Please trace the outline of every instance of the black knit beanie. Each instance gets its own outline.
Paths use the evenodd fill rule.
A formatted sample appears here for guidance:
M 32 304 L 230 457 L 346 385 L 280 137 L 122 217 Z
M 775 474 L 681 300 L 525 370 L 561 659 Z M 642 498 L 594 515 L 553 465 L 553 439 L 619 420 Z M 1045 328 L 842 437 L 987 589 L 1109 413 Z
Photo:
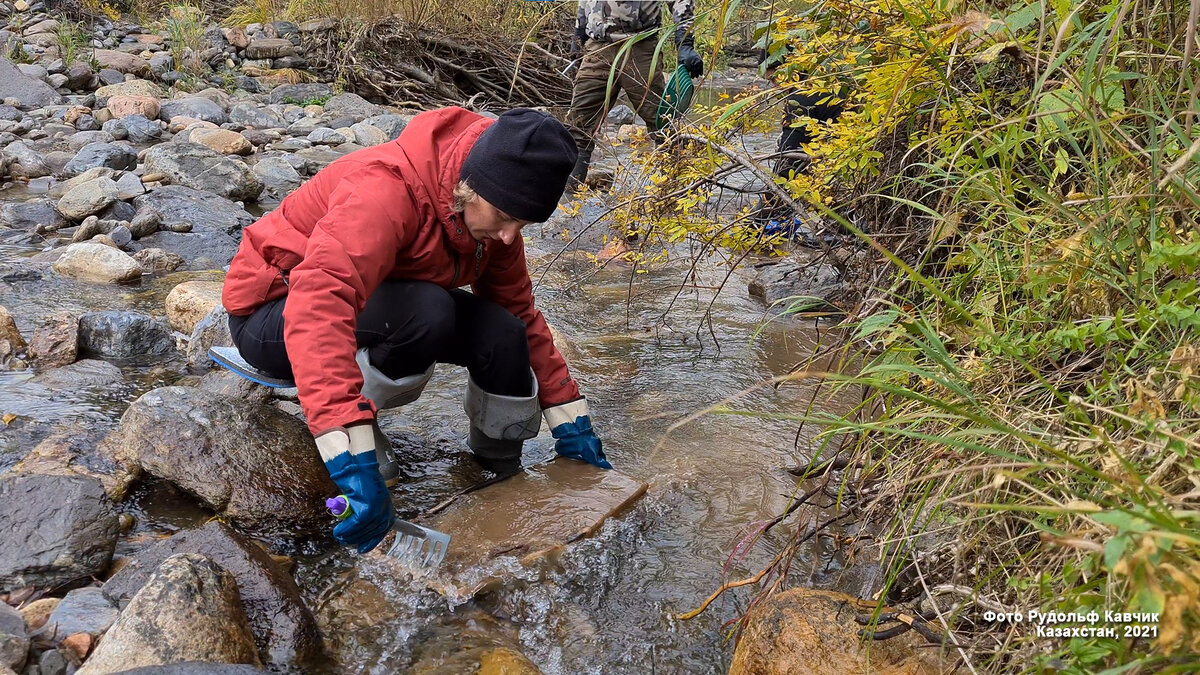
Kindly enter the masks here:
M 574 141 L 564 126 L 551 115 L 531 109 L 519 108 L 505 112 L 481 134 L 469 152 L 462 167 L 461 176 L 479 196 L 514 218 L 534 222 L 544 222 L 552 215 L 564 191 L 578 154 Z

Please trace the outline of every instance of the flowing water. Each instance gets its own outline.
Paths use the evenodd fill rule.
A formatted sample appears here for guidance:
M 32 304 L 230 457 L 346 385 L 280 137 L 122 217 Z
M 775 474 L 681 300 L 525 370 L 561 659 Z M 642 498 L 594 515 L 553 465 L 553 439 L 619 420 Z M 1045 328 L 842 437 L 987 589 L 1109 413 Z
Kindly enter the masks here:
M 763 387 L 764 381 L 787 373 L 822 341 L 826 327 L 789 320 L 768 322 L 762 306 L 748 297 L 744 272 L 726 279 L 727 269 L 710 259 L 691 272 L 683 261 L 640 275 L 616 263 L 600 269 L 574 252 L 559 257 L 561 224 L 525 228 L 539 307 L 563 338 L 566 358 L 591 406 L 593 419 L 614 467 L 651 487 L 632 509 L 608 521 L 595 536 L 571 545 L 551 566 L 528 570 L 503 557 L 485 572 L 506 581 L 477 596 L 436 591 L 428 578 L 414 580 L 375 556 L 361 558 L 345 551 L 296 553 L 295 576 L 344 660 L 337 672 L 397 673 L 417 663 L 454 669 L 454 653 L 474 643 L 512 642 L 548 673 L 724 672 L 732 655 L 729 622 L 743 615 L 757 587 L 728 592 L 695 620 L 681 621 L 672 616 L 695 608 L 724 581 L 751 576 L 776 554 L 797 526 L 787 521 L 734 561 L 729 554 L 751 524 L 781 514 L 799 485 L 784 469 L 805 462 L 812 453 L 815 430 L 778 417 L 814 409 L 837 412 L 854 406 L 854 391 L 836 395 L 810 381 Z M 126 405 L 146 390 L 192 377 L 181 359 L 155 363 L 123 362 L 124 382 L 85 391 L 47 391 L 24 373 L 0 373 L 0 472 L 9 469 L 36 442 L 58 429 L 88 429 L 96 438 L 115 426 Z M 460 404 L 466 378 L 459 368 L 441 367 L 422 400 L 382 417 L 384 429 L 402 449 L 406 479 L 394 492 L 398 509 L 405 515 L 420 513 L 478 478 L 463 450 L 467 424 Z M 53 312 L 124 309 L 162 315 L 164 297 L 174 284 L 206 273 L 182 273 L 126 286 L 84 284 L 58 279 L 46 269 L 43 277 L 0 282 L 0 299 L 27 337 Z M 150 482 L 120 507 L 137 515 L 138 526 L 117 551 L 125 555 L 168 533 L 201 524 L 210 515 L 166 484 Z M 873 568 L 845 566 L 829 539 L 817 536 L 803 546 L 791 581 L 858 592 L 871 584 Z M 488 512 L 493 522 L 517 522 L 531 528 L 560 516 L 552 505 L 540 509 L 511 507 Z M 33 239 L 0 247 L 0 269 L 16 269 L 45 245 Z M 552 456 L 553 439 L 546 432 L 526 445 L 529 462 Z M 668 433 L 669 426 L 735 395 L 728 409 L 750 413 L 704 414 Z M 45 185 L 0 190 L 0 199 L 28 199 L 45 190 Z

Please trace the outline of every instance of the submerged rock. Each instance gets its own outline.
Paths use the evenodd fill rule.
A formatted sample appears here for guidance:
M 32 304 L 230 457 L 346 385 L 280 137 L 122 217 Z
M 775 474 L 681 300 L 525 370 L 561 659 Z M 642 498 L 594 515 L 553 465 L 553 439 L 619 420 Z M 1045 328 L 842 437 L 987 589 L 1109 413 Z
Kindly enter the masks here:
M 170 481 L 231 522 L 256 534 L 271 535 L 295 533 L 308 537 L 326 530 L 329 518 L 323 507 L 325 498 L 338 492 L 321 462 L 311 435 L 303 423 L 273 408 L 188 387 L 166 387 L 150 391 L 136 400 L 122 416 L 119 428 L 102 442 L 102 451 L 122 465 L 128 474 L 124 486 L 144 472 Z
M 887 675 L 923 675 L 955 672 L 950 662 L 939 659 L 939 652 L 912 631 L 894 638 L 870 643 L 869 649 L 862 644 L 859 632 L 863 627 L 855 622 L 856 613 L 869 614 L 871 610 L 860 607 L 856 599 L 841 593 L 798 588 L 772 595 L 751 609 L 729 671 L 730 675 L 806 675 L 812 673 L 841 673 L 849 675 L 876 673 Z
M 140 552 L 104 585 L 103 590 L 108 597 L 122 605 L 128 604 L 164 560 L 181 552 L 201 555 L 218 564 L 234 577 L 260 655 L 265 663 L 303 668 L 320 659 L 323 653 L 321 638 L 315 620 L 305 604 L 294 580 L 262 548 L 219 521 L 211 521 L 199 529 L 183 532 Z
M 169 326 L 161 320 L 147 315 L 116 310 L 107 310 L 82 314 L 79 324 L 79 346 L 84 353 L 116 358 L 126 358 L 145 355 L 159 355 L 171 353 L 175 347 L 175 340 Z
M 95 675 L 122 672 L 134 667 L 191 662 L 261 665 L 234 578 L 217 564 L 201 555 L 181 554 L 166 559 L 135 596 L 79 671 L 79 675 Z
M 111 561 L 118 532 L 117 516 L 106 496 L 99 480 L 82 476 L 44 475 L 8 475 L 0 477 L 0 522 L 5 524 L 5 545 L 0 547 L 0 592 L 26 586 L 49 587 L 67 587 L 78 586 L 105 572 Z

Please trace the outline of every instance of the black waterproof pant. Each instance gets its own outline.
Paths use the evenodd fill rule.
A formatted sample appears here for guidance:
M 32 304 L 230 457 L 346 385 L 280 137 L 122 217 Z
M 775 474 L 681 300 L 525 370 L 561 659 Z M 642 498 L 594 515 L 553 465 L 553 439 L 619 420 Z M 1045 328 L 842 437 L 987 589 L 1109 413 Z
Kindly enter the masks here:
M 834 122 L 843 111 L 842 101 L 836 99 L 832 102 L 828 101 L 832 94 L 827 92 L 815 93 L 793 92 L 785 99 L 782 132 L 778 142 L 777 151 L 781 153 L 799 150 L 801 145 L 813 141 L 807 125 L 802 122 L 798 127 L 792 125 L 797 122 L 809 118 L 825 123 Z M 788 178 L 793 173 L 803 171 L 807 162 L 798 158 L 782 157 L 776 163 L 775 174 Z
M 357 347 L 369 349 L 369 363 L 391 379 L 423 373 L 435 362 L 449 363 L 466 367 L 474 381 L 487 393 L 509 396 L 531 396 L 532 390 L 528 341 L 524 323 L 504 308 L 464 290 L 447 290 L 425 281 L 389 280 L 384 282 L 368 300 L 357 320 L 356 335 Z M 285 296 L 261 306 L 248 316 L 231 316 L 229 322 L 232 338 L 241 355 L 251 365 L 273 377 L 292 378 L 292 371 L 284 342 L 283 308 L 289 297 Z

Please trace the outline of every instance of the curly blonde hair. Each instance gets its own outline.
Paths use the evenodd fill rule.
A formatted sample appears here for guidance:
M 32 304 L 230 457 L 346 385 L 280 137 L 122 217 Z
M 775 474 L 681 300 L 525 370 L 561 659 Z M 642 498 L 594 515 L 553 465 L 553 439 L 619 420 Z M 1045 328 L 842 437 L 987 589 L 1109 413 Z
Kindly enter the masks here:
M 474 189 L 468 184 L 466 180 L 460 180 L 453 191 L 454 204 L 453 205 L 453 210 L 460 213 L 464 211 L 466 204 L 475 200 L 478 196 Z

